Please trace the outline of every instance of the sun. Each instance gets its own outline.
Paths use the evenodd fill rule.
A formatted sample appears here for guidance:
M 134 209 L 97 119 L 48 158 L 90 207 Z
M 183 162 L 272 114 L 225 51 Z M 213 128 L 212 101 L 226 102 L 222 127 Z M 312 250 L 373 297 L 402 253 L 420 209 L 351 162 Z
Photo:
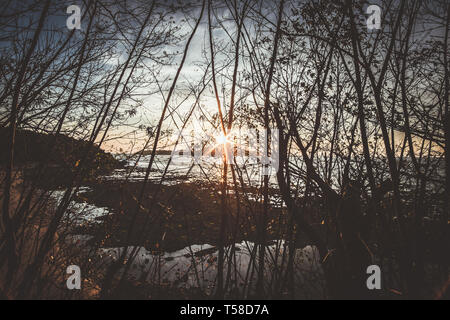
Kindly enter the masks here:
M 223 145 L 229 142 L 227 139 L 227 135 L 226 137 L 222 131 L 220 134 L 215 137 L 215 142 L 216 140 L 217 145 Z

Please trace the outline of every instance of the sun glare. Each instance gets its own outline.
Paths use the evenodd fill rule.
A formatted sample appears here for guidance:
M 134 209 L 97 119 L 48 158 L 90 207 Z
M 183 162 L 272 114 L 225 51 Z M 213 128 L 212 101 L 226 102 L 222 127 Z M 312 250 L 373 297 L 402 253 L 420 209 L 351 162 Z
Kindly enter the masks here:
M 219 135 L 217 135 L 215 139 L 217 144 L 220 145 L 221 145 L 225 144 L 229 142 L 227 139 L 227 136 L 224 135 L 222 131 Z

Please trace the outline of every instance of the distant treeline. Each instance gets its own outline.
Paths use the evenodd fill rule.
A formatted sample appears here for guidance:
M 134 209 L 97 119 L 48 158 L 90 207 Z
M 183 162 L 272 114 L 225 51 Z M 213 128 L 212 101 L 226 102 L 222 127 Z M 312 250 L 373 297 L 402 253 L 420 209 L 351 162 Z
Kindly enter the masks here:
M 33 132 L 28 130 L 18 130 L 15 137 L 14 160 L 15 166 L 31 168 L 43 163 L 48 169 L 52 168 L 52 175 L 60 176 L 64 176 L 72 172 L 82 158 L 88 146 L 88 141 L 75 139 L 61 134 L 50 134 Z M 114 169 L 122 166 L 121 162 L 114 158 L 111 154 L 104 151 L 97 146 L 93 145 L 90 152 L 92 159 L 89 163 L 89 172 L 88 176 L 92 177 L 107 173 Z M 8 134 L 3 127 L 0 131 L 0 146 L 1 150 L 8 150 L 7 141 Z M 7 152 L 0 153 L 0 165 L 4 166 L 7 161 Z
M 157 150 L 156 153 L 158 155 L 170 155 L 172 154 L 172 150 Z M 152 151 L 150 150 L 146 150 L 142 153 L 144 156 L 151 155 Z

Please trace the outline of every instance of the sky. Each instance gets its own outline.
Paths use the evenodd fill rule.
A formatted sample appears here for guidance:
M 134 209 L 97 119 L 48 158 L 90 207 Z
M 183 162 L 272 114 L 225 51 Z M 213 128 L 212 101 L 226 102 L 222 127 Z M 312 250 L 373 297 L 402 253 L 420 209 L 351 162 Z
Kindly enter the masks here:
M 159 118 L 165 101 L 163 96 L 155 90 L 154 85 L 153 88 L 145 88 L 137 90 L 134 96 L 143 100 L 143 104 L 138 110 L 137 114 L 126 123 L 121 126 L 111 129 L 110 138 L 122 136 L 128 131 L 130 135 L 120 139 L 107 140 L 103 147 L 109 151 L 130 150 L 130 142 L 134 142 L 133 149 L 137 151 L 145 142 L 145 132 L 140 130 L 137 141 L 134 132 L 138 121 L 145 126 L 154 126 Z M 187 114 L 196 99 L 185 90 L 189 84 L 197 84 L 201 79 L 204 73 L 199 65 L 205 66 L 209 59 L 207 18 L 206 12 L 193 39 L 189 49 L 186 61 L 177 84 L 177 90 L 171 101 L 170 108 L 182 102 L 178 110 L 183 115 Z M 65 26 L 68 15 L 64 9 L 69 4 L 82 3 L 82 1 L 59 1 L 53 10 L 48 22 L 46 32 L 52 32 L 55 26 Z M 203 93 L 200 101 L 203 110 L 211 114 L 217 112 L 217 106 L 213 92 L 209 86 Z M 175 24 L 181 26 L 180 33 L 190 34 L 194 20 L 190 20 L 190 25 L 183 21 L 184 13 L 179 12 L 174 14 Z M 181 58 L 179 54 L 173 61 L 172 66 L 165 66 L 159 76 L 162 80 L 166 77 L 173 78 Z M 222 28 L 218 28 L 213 31 L 215 45 L 220 45 L 224 43 L 231 43 L 229 36 Z M 266 0 L 267 19 L 275 21 L 276 11 L 276 3 Z M 30 18 L 36 20 L 40 9 L 36 7 L 36 12 L 31 15 L 21 17 L 17 22 L 24 26 L 28 25 Z M 185 44 L 184 40 L 163 48 L 169 52 L 182 51 Z M 215 11 L 222 21 L 230 17 L 228 10 L 224 7 Z M 232 36 L 235 26 L 234 21 L 225 21 L 223 25 Z M 223 83 L 226 87 L 230 80 L 218 75 L 219 92 Z M 221 63 L 226 59 L 218 53 L 216 69 L 220 69 Z M 189 10 L 191 17 L 198 17 L 201 8 Z M 168 126 L 172 129 L 176 129 L 171 119 L 167 119 Z M 164 94 L 166 94 L 171 81 L 165 81 Z M 27 1 L 14 4 L 19 7 L 27 6 Z M 200 118 L 201 113 L 197 110 L 193 118 Z M 0 41 L 0 47 L 9 45 L 6 41 Z M 370 4 L 379 4 L 380 0 L 373 0 Z M 222 107 L 226 109 L 227 105 L 222 102 Z M 82 28 L 86 27 L 82 20 Z M 284 11 L 289 15 L 289 10 Z M 241 66 L 246 61 L 241 61 Z M 171 1 L 165 2 L 170 5 Z M 251 20 L 246 23 L 251 24 Z M 397 133 L 400 138 L 401 133 Z

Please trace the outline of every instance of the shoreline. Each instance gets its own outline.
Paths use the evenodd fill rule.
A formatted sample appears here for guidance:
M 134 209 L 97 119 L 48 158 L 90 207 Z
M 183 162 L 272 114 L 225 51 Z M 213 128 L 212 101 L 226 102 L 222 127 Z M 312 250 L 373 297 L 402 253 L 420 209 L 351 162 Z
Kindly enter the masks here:
M 149 182 L 137 215 L 138 198 L 143 182 L 128 182 L 125 186 L 119 181 L 105 181 L 94 184 L 89 184 L 89 190 L 80 192 L 74 199 L 77 203 L 86 203 L 101 208 L 108 208 L 111 213 L 95 219 L 101 223 L 78 228 L 77 232 L 92 235 L 96 241 L 101 241 L 106 238 L 105 245 L 117 246 L 134 245 L 143 246 L 155 252 L 160 251 L 170 252 L 178 250 L 190 245 L 199 245 L 208 244 L 217 247 L 221 212 L 220 193 L 211 186 L 204 186 L 194 183 L 181 183 L 170 185 L 160 185 Z M 246 240 L 258 243 L 256 226 L 261 203 L 248 199 L 240 199 L 239 206 L 240 213 L 238 218 L 236 197 L 227 203 L 229 226 L 225 241 L 228 245 Z M 282 208 L 270 208 L 267 220 L 267 244 L 274 240 L 287 239 L 288 225 L 286 210 Z M 298 239 L 295 247 L 302 248 L 309 244 L 307 239 Z M 138 238 L 137 234 L 146 234 L 145 238 Z M 133 215 L 136 215 L 136 222 L 133 223 Z M 238 227 L 236 232 L 229 231 Z

